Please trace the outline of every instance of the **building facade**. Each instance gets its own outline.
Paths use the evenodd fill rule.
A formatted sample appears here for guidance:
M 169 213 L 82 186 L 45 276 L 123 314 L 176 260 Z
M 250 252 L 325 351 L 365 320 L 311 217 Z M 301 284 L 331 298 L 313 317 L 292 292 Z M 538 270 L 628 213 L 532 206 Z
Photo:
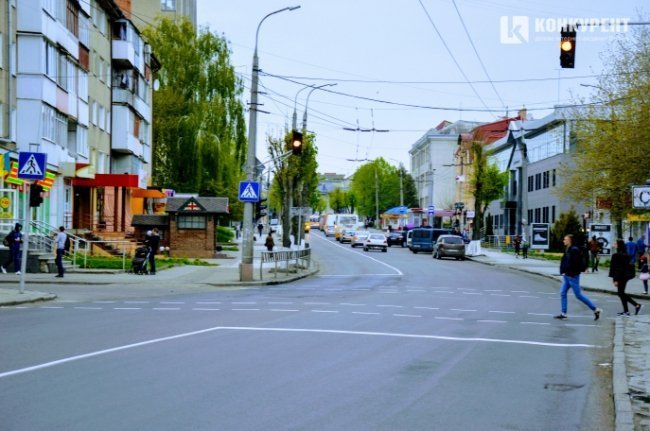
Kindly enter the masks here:
M 137 28 L 143 29 L 154 24 L 155 18 L 160 16 L 174 20 L 181 17 L 185 17 L 192 23 L 195 28 L 197 27 L 197 0 L 121 0 L 124 10 L 130 10 L 130 19 Z

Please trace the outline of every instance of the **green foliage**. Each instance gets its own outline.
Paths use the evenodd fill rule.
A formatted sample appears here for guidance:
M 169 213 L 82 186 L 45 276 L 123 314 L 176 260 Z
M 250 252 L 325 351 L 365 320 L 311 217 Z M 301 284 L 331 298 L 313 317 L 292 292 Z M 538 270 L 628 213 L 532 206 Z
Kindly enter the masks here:
M 496 165 L 488 165 L 487 160 L 488 154 L 485 153 L 481 142 L 473 142 L 470 147 L 473 157 L 473 169 L 470 184 L 474 190 L 475 206 L 475 219 L 476 224 L 473 231 L 473 239 L 480 239 L 480 234 L 482 227 L 483 215 L 486 210 L 488 205 L 493 201 L 502 197 L 508 180 L 508 173 L 500 171 Z
M 580 245 L 584 243 L 586 238 L 585 234 L 582 229 L 580 218 L 573 207 L 568 213 L 562 213 L 553 225 L 551 232 L 550 246 L 551 250 L 560 251 L 564 250 L 563 240 L 564 236 L 571 233 L 574 237 L 574 245 Z
M 197 32 L 187 19 L 170 20 L 164 18 L 156 21 L 155 26 L 146 28 L 143 33 L 163 68 L 154 76 L 161 84 L 153 99 L 153 181 L 155 185 L 182 191 L 195 191 L 204 196 L 226 196 L 233 204 L 231 208 L 234 217 L 239 218 L 242 207 L 237 201 L 238 183 L 243 177 L 241 169 L 246 157 L 246 126 L 243 107 L 240 97 L 244 88 L 230 63 L 230 51 L 226 40 L 204 28 Z
M 220 243 L 228 243 L 232 241 L 234 237 L 234 233 L 232 229 L 228 227 L 221 226 L 217 226 L 216 234 L 217 236 L 217 242 Z
M 80 267 L 88 269 L 105 269 L 122 270 L 123 268 L 127 271 L 129 271 L 131 267 L 131 259 L 127 256 L 124 261 L 121 257 L 97 256 L 88 256 L 84 259 L 83 254 L 76 254 L 76 262 Z M 212 266 L 214 265 L 201 259 L 179 258 L 171 258 L 160 256 L 156 256 L 156 266 L 158 271 L 176 266 L 185 265 L 208 266 Z
M 386 160 L 380 157 L 359 167 L 352 177 L 351 190 L 356 200 L 357 213 L 361 216 L 375 216 L 376 211 L 380 214 L 389 209 L 400 205 L 400 171 L 402 174 L 402 190 L 404 194 L 404 206 L 417 206 L 417 196 L 413 179 L 405 172 L 404 168 L 398 168 L 389 164 Z

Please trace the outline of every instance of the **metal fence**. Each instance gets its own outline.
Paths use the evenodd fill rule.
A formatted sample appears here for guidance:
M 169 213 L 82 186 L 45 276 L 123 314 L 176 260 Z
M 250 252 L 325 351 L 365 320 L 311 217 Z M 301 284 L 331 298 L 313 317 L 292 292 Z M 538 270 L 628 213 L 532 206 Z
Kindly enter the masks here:
M 302 270 L 309 270 L 311 263 L 311 248 L 305 248 L 307 249 L 280 251 L 264 251 L 261 253 L 260 266 L 260 279 L 263 280 L 263 272 L 264 264 L 274 264 L 274 277 L 276 277 L 281 266 L 284 266 L 284 270 L 287 275 L 291 270 L 291 264 L 294 263 L 295 272 L 299 272 Z

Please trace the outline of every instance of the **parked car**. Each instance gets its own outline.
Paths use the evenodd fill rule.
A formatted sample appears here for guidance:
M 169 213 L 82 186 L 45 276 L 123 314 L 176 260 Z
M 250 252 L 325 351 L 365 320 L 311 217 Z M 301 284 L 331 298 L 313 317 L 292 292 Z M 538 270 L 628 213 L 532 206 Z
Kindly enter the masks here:
M 461 236 L 453 235 L 440 235 L 434 245 L 434 249 L 432 254 L 434 258 L 440 259 L 444 257 L 453 257 L 459 260 L 465 260 L 465 244 Z
M 383 252 L 387 252 L 387 240 L 384 234 L 374 233 L 368 234 L 368 236 L 363 245 L 363 249 L 367 252 L 371 249 L 379 249 Z
M 388 246 L 397 245 L 403 247 L 405 246 L 406 238 L 405 239 L 406 232 L 400 231 L 394 231 L 389 233 L 386 237 Z
M 354 235 L 351 241 L 351 247 L 353 248 L 357 246 L 363 246 L 365 241 L 370 234 L 370 232 L 363 230 L 357 230 Z
M 434 243 L 435 243 L 440 235 L 452 235 L 452 229 L 432 228 L 428 228 L 417 228 L 412 230 L 412 239 L 410 249 L 413 253 L 417 253 L 421 251 L 426 252 L 432 252 Z
M 406 241 L 406 247 L 411 248 L 412 240 L 412 236 L 413 232 L 412 230 L 408 230 L 406 234 L 406 238 L 405 243 Z
M 347 229 L 345 230 L 344 230 L 340 239 L 341 244 L 342 243 L 347 243 L 345 242 L 351 243 L 356 232 L 356 230 L 352 229 Z

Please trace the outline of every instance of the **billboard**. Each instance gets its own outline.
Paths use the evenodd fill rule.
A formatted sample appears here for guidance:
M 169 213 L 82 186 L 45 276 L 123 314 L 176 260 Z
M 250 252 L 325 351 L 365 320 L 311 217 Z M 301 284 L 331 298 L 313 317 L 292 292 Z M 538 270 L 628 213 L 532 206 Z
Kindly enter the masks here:
M 612 224 L 590 224 L 590 240 L 594 235 L 600 244 L 601 248 L 601 255 L 611 255 L 612 239 Z
M 549 223 L 531 223 L 531 249 L 541 249 L 545 250 L 549 249 L 550 243 L 550 238 Z

